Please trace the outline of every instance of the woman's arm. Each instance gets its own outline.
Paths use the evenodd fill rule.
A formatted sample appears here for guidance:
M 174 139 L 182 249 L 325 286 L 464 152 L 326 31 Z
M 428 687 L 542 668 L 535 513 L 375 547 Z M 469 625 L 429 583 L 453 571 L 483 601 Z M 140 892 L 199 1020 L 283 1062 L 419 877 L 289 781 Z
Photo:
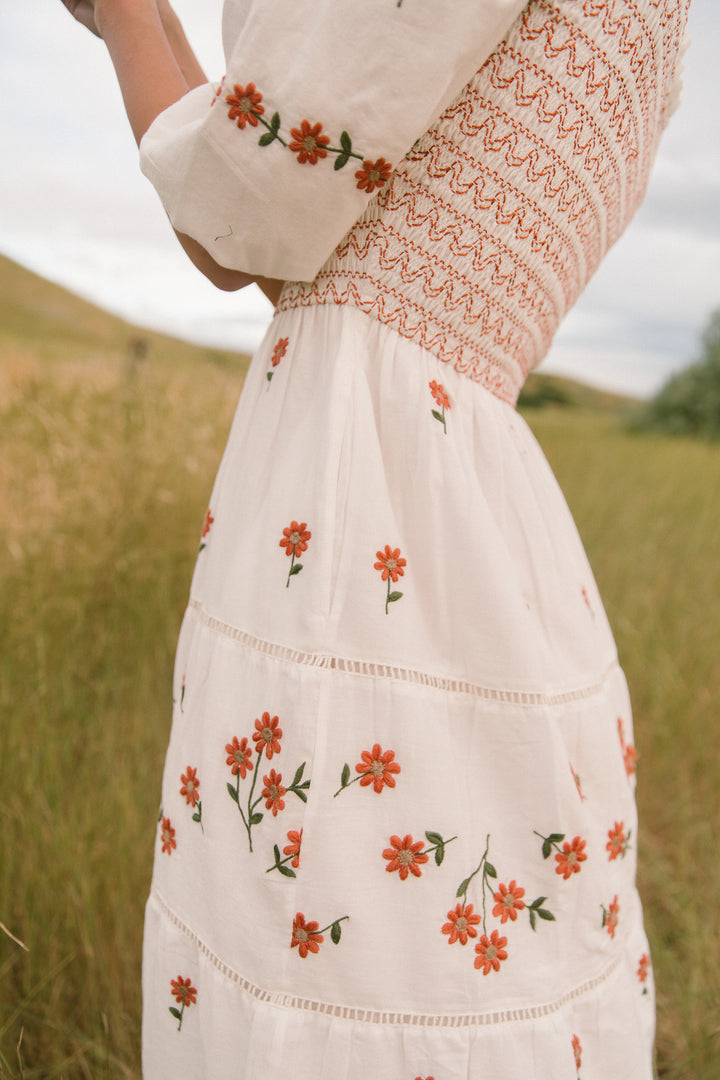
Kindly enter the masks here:
M 191 89 L 206 82 L 205 75 L 188 42 L 181 25 L 168 0 L 93 0 L 62 0 L 77 20 L 103 38 L 114 66 L 133 133 L 138 144 L 154 119 Z M 217 287 L 225 291 L 235 291 L 257 280 L 261 289 L 273 303 L 277 302 L 283 283 L 267 279 L 257 279 L 251 275 L 224 267 L 215 261 L 203 247 L 189 236 L 176 232 L 179 242 L 195 266 Z

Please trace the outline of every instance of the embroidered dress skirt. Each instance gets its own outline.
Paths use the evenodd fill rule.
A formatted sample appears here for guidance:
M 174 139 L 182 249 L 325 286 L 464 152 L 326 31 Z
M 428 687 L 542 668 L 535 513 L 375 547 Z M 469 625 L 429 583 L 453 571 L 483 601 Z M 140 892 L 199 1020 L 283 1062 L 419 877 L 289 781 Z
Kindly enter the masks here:
M 634 748 L 628 695 L 609 627 L 574 524 L 538 444 L 512 406 L 356 307 L 326 304 L 278 313 L 252 363 L 209 506 L 177 656 L 173 716 L 145 937 L 143 1055 L 145 1080 L 179 1076 L 208 1080 L 413 1080 L 650 1079 L 654 1018 L 648 951 L 635 884 Z

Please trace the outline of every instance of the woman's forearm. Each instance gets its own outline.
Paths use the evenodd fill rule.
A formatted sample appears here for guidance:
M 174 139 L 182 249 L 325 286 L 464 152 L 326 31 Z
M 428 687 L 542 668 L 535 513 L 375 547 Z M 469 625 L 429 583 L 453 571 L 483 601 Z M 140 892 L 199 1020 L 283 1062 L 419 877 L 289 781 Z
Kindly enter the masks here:
M 163 28 L 179 68 L 185 80 L 188 89 L 192 89 L 207 82 L 206 76 L 185 34 L 182 24 L 170 4 L 168 0 L 157 0 L 157 6 Z
M 188 91 L 188 84 L 179 65 L 165 31 L 155 0 L 96 0 L 95 7 L 96 21 L 113 62 L 132 130 L 138 144 L 147 129 L 159 113 L 181 98 Z

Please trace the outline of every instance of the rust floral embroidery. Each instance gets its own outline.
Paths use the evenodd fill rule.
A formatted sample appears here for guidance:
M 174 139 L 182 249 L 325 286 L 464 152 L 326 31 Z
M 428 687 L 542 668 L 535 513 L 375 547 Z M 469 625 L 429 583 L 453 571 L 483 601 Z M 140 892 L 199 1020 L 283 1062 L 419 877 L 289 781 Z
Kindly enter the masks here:
M 390 177 L 392 173 L 392 166 L 381 157 L 374 162 L 367 160 L 364 161 L 360 170 L 356 171 L 355 176 L 358 182 L 357 187 L 371 193 L 377 188 L 382 187 Z
M 636 771 L 637 754 L 634 745 L 626 743 L 624 735 L 624 725 L 622 719 L 618 716 L 617 723 L 617 728 L 623 756 L 623 761 L 628 779 L 632 778 Z
M 349 764 L 344 765 L 341 775 L 341 787 L 335 792 L 334 798 L 348 786 L 359 781 L 361 787 L 372 786 L 376 793 L 382 793 L 385 787 L 396 787 L 395 775 L 401 772 L 400 765 L 394 761 L 394 751 L 390 750 L 383 752 L 382 747 L 376 743 L 370 751 L 361 751 L 362 761 L 356 765 L 356 772 L 360 774 L 351 779 L 351 772 Z
M 301 563 L 294 561 L 307 549 L 309 541 L 312 535 L 310 531 L 306 529 L 306 522 L 299 523 L 293 519 L 289 527 L 283 529 L 283 537 L 279 542 L 279 546 L 284 547 L 286 555 L 291 557 L 291 563 L 286 584 L 289 588 L 290 578 L 300 572 L 303 567 Z
M 262 94 L 256 90 L 255 84 L 251 82 L 244 87 L 235 83 L 234 93 L 226 95 L 226 103 L 231 106 L 227 114 L 229 118 L 236 121 L 238 127 L 242 129 L 248 124 L 257 128 L 260 117 L 265 113 L 264 105 L 260 104 L 262 100 Z
M 307 120 L 301 120 L 301 128 L 291 128 L 292 140 L 289 144 L 289 149 L 296 153 L 298 163 L 316 165 L 319 159 L 327 157 L 327 147 L 330 142 L 329 137 L 322 134 L 322 123 L 317 123 L 313 125 Z
M 619 919 L 619 913 L 620 907 L 618 897 L 619 896 L 615 895 L 607 910 L 603 904 L 602 909 L 603 914 L 602 919 L 602 927 L 606 929 L 611 938 L 614 938 Z
M 399 576 L 404 576 L 404 568 L 407 564 L 406 559 L 401 557 L 399 548 L 393 549 L 386 543 L 384 551 L 377 550 L 377 559 L 373 568 L 381 572 L 381 579 L 387 582 L 387 593 L 385 605 L 385 613 L 388 614 L 388 605 L 400 599 L 404 594 L 400 591 L 391 591 L 391 581 L 396 584 Z
M 402 840 L 397 834 L 390 837 L 389 842 L 391 846 L 383 850 L 383 858 L 389 862 L 385 868 L 387 872 L 398 872 L 401 880 L 406 880 L 410 874 L 418 878 L 423 874 L 419 867 L 428 862 L 430 853 L 434 853 L 435 865 L 440 866 L 444 858 L 446 845 L 458 838 L 454 836 L 446 840 L 438 833 L 426 830 L 425 837 L 430 846 L 422 850 L 424 846 L 424 841 L 414 841 L 412 836 L 408 834 Z
M 193 821 L 200 823 L 202 830 L 204 834 L 204 828 L 202 824 L 202 803 L 199 797 L 199 790 L 200 782 L 197 776 L 197 770 L 191 766 L 188 766 L 185 773 L 181 775 L 181 781 L 180 794 L 184 796 L 187 804 L 193 808 L 194 812 L 192 816 Z
M 493 898 L 496 902 L 492 913 L 494 917 L 499 917 L 503 924 L 509 919 L 514 922 L 517 918 L 517 912 L 525 909 L 525 903 L 521 898 L 525 895 L 525 890 L 517 885 L 517 881 L 513 880 L 507 886 L 501 882 L 498 887 L 499 891 L 493 894 Z
M 184 1010 L 197 1002 L 197 991 L 192 985 L 190 977 L 186 979 L 179 975 L 176 979 L 170 979 L 172 995 L 180 1006 L 180 1009 L 171 1006 L 169 1010 L 172 1016 L 178 1020 L 178 1031 L 181 1030 Z
M 651 964 L 649 955 L 644 952 L 640 958 L 637 973 L 638 980 L 643 986 L 642 992 L 645 996 L 648 992 L 648 988 L 645 984 L 647 981 Z
M 579 1037 L 575 1034 L 572 1035 L 572 1047 L 574 1056 L 576 1071 L 579 1076 L 579 1070 L 581 1066 L 582 1056 L 582 1046 Z
M 274 347 L 271 357 L 271 368 L 277 367 L 283 357 L 285 356 L 289 342 L 289 338 L 285 337 L 286 338 L 280 338 Z M 272 369 L 267 371 L 266 376 L 268 382 L 271 381 L 274 373 Z
M 488 975 L 491 970 L 499 971 L 501 962 L 506 960 L 508 955 L 506 950 L 507 940 L 506 936 L 500 936 L 498 930 L 493 930 L 489 938 L 484 933 L 475 947 L 476 955 L 474 963 L 475 968 L 483 970 L 483 975 Z
M 203 523 L 201 538 L 201 542 L 199 550 L 202 551 L 206 545 L 205 539 L 209 533 L 212 525 L 215 520 L 211 512 L 210 507 L 206 511 Z
M 583 795 L 580 777 L 579 777 L 571 763 L 570 764 L 570 768 L 573 779 L 579 796 L 582 802 L 584 800 L 584 795 Z
M 628 830 L 626 835 L 623 822 L 615 822 L 613 828 L 608 831 L 608 841 L 606 845 L 609 861 L 613 861 L 619 857 L 624 858 L 630 847 L 629 843 L 632 830 Z
M 266 800 L 265 805 L 267 810 L 271 810 L 274 817 L 285 808 L 285 803 L 282 796 L 286 794 L 286 789 L 282 784 L 282 774 L 278 773 L 273 769 L 271 769 L 269 776 L 263 776 L 264 786 L 262 790 L 262 797 Z
M 443 425 L 444 433 L 447 434 L 447 429 L 445 415 L 445 411 L 451 407 L 448 396 L 442 384 L 437 383 L 434 379 L 428 383 L 434 400 L 441 410 L 433 409 L 431 410 L 433 417 Z
M 581 865 L 588 857 L 585 851 L 586 841 L 576 835 L 571 842 L 565 841 L 565 834 L 552 833 L 546 837 L 534 830 L 535 834 L 543 840 L 542 853 L 544 859 L 548 859 L 554 847 L 557 851 L 555 858 L 557 862 L 556 873 L 563 876 L 564 880 L 568 880 L 572 875 L 581 872 Z
M 306 921 L 304 915 L 298 911 L 293 921 L 291 944 L 291 948 L 297 948 L 301 958 L 306 958 L 309 952 L 317 955 L 320 946 L 324 941 L 324 933 L 330 929 L 332 944 L 339 944 L 342 931 L 341 922 L 350 918 L 346 914 L 320 930 L 318 921 Z
M 351 137 L 345 129 L 340 133 L 339 146 L 330 146 L 330 137 L 323 133 L 323 123 L 302 119 L 299 127 L 291 127 L 289 135 L 282 135 L 281 130 L 282 122 L 279 112 L 275 111 L 269 121 L 265 117 L 265 106 L 261 104 L 263 95 L 251 81 L 245 86 L 235 84 L 233 93 L 226 96 L 226 103 L 230 106 L 227 115 L 242 130 L 248 125 L 255 128 L 259 125 L 266 129 L 259 139 L 258 144 L 264 147 L 276 142 L 296 155 L 297 163 L 314 165 L 331 154 L 335 156 L 334 169 L 339 171 L 352 159 L 360 161 L 363 167 L 355 173 L 356 187 L 369 193 L 386 183 L 392 172 L 392 166 L 382 157 L 374 161 L 354 150 Z
M 515 922 L 519 911 L 527 910 L 531 928 L 536 931 L 538 918 L 548 921 L 555 921 L 555 917 L 550 910 L 544 907 L 547 897 L 541 896 L 529 903 L 522 899 L 525 895 L 525 890 L 513 879 L 507 884 L 499 881 L 497 885 L 491 884 L 498 879 L 497 869 L 489 860 L 490 834 L 486 838 L 486 846 L 478 866 L 461 882 L 456 891 L 456 897 L 460 902 L 456 910 L 461 907 L 472 912 L 473 906 L 468 904 L 468 892 L 474 879 L 480 874 L 480 881 L 482 912 L 482 933 L 487 934 L 487 909 L 488 901 L 493 901 L 492 917 L 500 918 L 502 925 L 508 921 Z M 447 924 L 441 930 L 445 934 Z
M 259 796 L 254 799 L 254 794 L 263 753 L 269 761 L 281 751 L 282 730 L 279 726 L 279 718 L 265 711 L 261 718 L 255 720 L 255 731 L 252 736 L 257 756 L 254 763 L 251 759 L 251 750 L 246 736 L 240 740 L 234 735 L 231 742 L 225 745 L 226 761 L 236 779 L 235 784 L 226 783 L 228 794 L 236 805 L 248 836 L 249 850 L 253 851 L 252 828 L 262 822 L 264 814 L 256 808 L 264 799 L 266 810 L 271 811 L 274 817 L 285 808 L 285 796 L 290 792 L 302 801 L 307 802 L 306 792 L 310 785 L 310 780 L 303 780 L 306 763 L 302 763 L 296 770 L 291 785 L 282 785 L 282 774 L 272 769 L 263 778 L 263 787 Z M 245 780 L 249 772 L 253 773 L 247 800 L 241 806 L 240 791 L 240 781 Z M 296 876 L 291 871 L 287 876 Z
M 161 851 L 170 855 L 177 846 L 175 838 L 175 830 L 172 826 L 169 818 L 163 816 L 161 827 Z
M 279 846 L 274 844 L 274 853 L 275 861 L 273 865 L 266 870 L 266 874 L 276 869 L 284 876 L 291 877 L 297 877 L 292 868 L 298 869 L 299 865 L 303 830 L 302 827 L 299 831 L 291 830 L 287 832 L 287 839 L 291 842 L 283 848 L 283 854 L 287 857 L 281 860 Z M 290 866 L 285 865 L 289 862 Z
M 592 606 L 587 589 L 583 586 L 581 589 L 581 594 L 584 602 L 588 610 L 594 619 L 595 617 L 595 613 Z
M 476 938 L 478 933 L 475 928 L 480 922 L 480 916 L 474 913 L 473 904 L 458 903 L 455 908 L 447 913 L 448 922 L 443 925 L 442 930 L 443 934 L 449 935 L 448 944 L 455 944 L 458 940 L 462 946 L 466 945 L 469 937 Z

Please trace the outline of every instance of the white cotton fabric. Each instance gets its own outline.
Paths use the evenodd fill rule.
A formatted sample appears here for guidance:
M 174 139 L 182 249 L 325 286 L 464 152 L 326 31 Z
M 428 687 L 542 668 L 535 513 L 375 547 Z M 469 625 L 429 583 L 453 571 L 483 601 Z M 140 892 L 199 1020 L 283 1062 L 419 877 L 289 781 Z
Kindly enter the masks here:
M 145 936 L 143 1055 L 144 1080 L 184 1076 L 207 1080 L 399 1080 L 651 1080 L 654 1018 L 651 963 L 636 886 L 635 751 L 630 704 L 608 621 L 570 513 L 539 447 L 512 405 L 525 375 L 640 199 L 672 92 L 686 9 L 657 0 L 613 4 L 536 1 L 522 10 L 485 64 L 486 44 L 470 78 L 457 54 L 436 83 L 438 109 L 457 78 L 467 83 L 413 146 L 355 221 L 347 222 L 352 174 L 323 159 L 313 166 L 231 122 L 221 93 L 197 132 L 194 100 L 181 102 L 150 132 L 173 200 L 191 216 L 223 135 L 248 146 L 248 167 L 272 196 L 277 222 L 247 223 L 246 250 L 262 246 L 265 228 L 276 275 L 296 265 L 283 222 L 294 214 L 294 178 L 317 177 L 337 245 L 310 283 L 288 282 L 266 339 L 253 359 L 210 501 L 176 658 L 173 715 Z M 244 48 L 246 19 L 287 51 L 274 74 L 269 56 L 255 84 L 269 99 L 286 74 L 287 57 L 316 25 L 313 5 L 297 2 L 292 34 L 269 5 L 227 4 L 225 34 Z M 361 78 L 362 108 L 336 67 L 317 69 L 329 109 L 383 150 L 386 90 L 380 65 L 371 81 Z M 419 0 L 375 11 L 375 35 L 364 50 L 383 49 L 378 19 L 418 14 Z M 326 216 L 309 201 L 301 226 L 311 245 Z M 218 176 L 241 202 L 244 182 L 235 158 Z M 278 112 L 290 114 L 296 89 L 278 92 Z M 233 768 L 245 744 L 252 769 Z M 276 158 L 287 178 L 274 188 Z

